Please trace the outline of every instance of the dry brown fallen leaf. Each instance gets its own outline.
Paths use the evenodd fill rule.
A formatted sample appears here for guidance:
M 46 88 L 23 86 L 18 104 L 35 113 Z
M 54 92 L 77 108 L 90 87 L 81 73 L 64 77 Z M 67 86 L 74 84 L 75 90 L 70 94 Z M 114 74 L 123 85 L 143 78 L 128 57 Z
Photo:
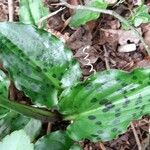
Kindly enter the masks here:
M 119 45 L 118 47 L 118 51 L 121 52 L 131 52 L 136 50 L 136 46 L 138 45 L 140 40 L 139 39 L 135 33 L 133 31 L 129 30 L 128 31 L 119 29 L 120 30 L 108 29 L 101 29 L 107 33 L 112 34 L 112 39 L 114 35 L 117 35 L 117 39 L 115 40 L 117 40 Z M 139 28 L 137 29 L 140 34 L 142 34 L 141 28 Z
M 88 58 L 86 59 L 89 59 L 91 63 L 92 64 L 93 64 L 98 60 L 99 56 L 99 54 L 94 47 L 91 46 L 91 47 L 85 50 L 86 53 L 83 52 L 83 48 L 85 47 L 79 49 L 75 55 L 73 56 L 78 59 L 78 60 L 83 66 L 87 64 L 87 61 L 88 60 L 84 59 L 87 55 L 85 54 L 88 53 Z
M 146 43 L 150 48 L 150 23 L 149 25 L 145 27 L 147 31 L 145 32 L 144 37 Z
M 140 40 L 139 39 L 135 33 L 133 31 L 129 30 L 128 31 L 119 29 L 120 30 L 106 29 L 101 29 L 104 31 L 118 36 L 117 39 L 118 39 L 118 43 L 121 45 L 128 44 L 128 42 L 138 44 Z M 142 28 L 138 28 L 137 31 L 141 34 L 142 34 L 141 29 Z
M 150 56 L 145 57 L 142 61 L 137 62 L 131 69 L 132 70 L 136 68 L 150 68 Z
M 66 42 L 66 44 L 70 49 L 75 50 L 75 52 L 82 47 L 84 47 L 88 45 L 91 45 L 92 43 L 92 36 L 91 31 L 88 31 L 90 30 L 86 27 L 81 27 L 77 29 L 69 38 Z
M 6 14 L 5 5 L 4 7 L 3 3 L 0 2 L 0 21 L 2 22 L 3 21 L 7 21 L 8 19 L 7 12 Z

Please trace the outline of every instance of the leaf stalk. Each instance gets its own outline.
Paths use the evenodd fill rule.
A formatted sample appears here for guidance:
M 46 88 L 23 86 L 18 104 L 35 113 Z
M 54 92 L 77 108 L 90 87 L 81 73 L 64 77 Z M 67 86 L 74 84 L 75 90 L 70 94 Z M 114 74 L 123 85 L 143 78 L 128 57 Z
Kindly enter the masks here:
M 60 119 L 60 115 L 59 114 L 55 112 L 51 112 L 47 110 L 45 110 L 38 108 L 34 107 L 19 103 L 12 101 L 9 100 L 1 96 L 0 99 L 0 106 L 4 107 L 4 108 L 12 110 L 17 112 L 28 117 L 34 118 L 40 120 L 42 120 L 44 122 L 53 122 L 59 119 Z

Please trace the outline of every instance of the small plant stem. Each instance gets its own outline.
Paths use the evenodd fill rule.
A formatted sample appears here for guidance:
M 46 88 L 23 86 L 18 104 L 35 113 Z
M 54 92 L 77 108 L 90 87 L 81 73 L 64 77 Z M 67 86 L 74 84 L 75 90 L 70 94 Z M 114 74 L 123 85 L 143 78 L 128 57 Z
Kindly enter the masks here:
M 108 60 L 109 56 L 105 45 L 103 46 L 104 52 L 104 58 L 105 62 L 106 70 L 110 70 L 109 61 Z
M 65 7 L 63 7 L 61 8 L 56 11 L 51 13 L 46 16 L 45 16 L 38 21 L 38 28 L 41 28 L 44 21 L 51 17 L 55 15 L 61 11 L 65 9 Z
M 19 103 L 12 101 L 10 101 L 2 97 L 0 97 L 0 106 L 2 106 L 3 107 L 17 112 L 28 117 L 29 117 L 41 120 L 45 122 L 51 121 L 52 122 L 56 121 L 59 118 L 57 114 L 55 113 L 53 113 L 49 111 L 33 107 L 29 106 Z
M 14 0 L 8 0 L 8 5 L 9 17 L 9 21 L 12 22 L 13 22 L 14 18 Z
M 150 50 L 148 46 L 145 42 L 143 38 L 137 30 L 133 26 L 129 24 L 127 20 L 118 14 L 114 11 L 106 9 L 101 9 L 93 7 L 84 6 L 80 5 L 71 5 L 63 0 L 60 1 L 62 2 L 57 5 L 63 5 L 71 9 L 80 10 L 87 10 L 95 12 L 107 14 L 113 16 L 119 20 L 119 21 L 123 23 L 131 29 L 137 36 L 141 41 L 146 50 L 149 55 L 150 55 Z

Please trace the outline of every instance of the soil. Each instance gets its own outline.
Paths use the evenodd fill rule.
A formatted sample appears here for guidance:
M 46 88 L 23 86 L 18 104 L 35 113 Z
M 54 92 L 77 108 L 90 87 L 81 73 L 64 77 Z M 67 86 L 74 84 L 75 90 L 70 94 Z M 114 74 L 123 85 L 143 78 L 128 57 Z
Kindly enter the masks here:
M 120 22 L 111 16 L 105 15 L 101 15 L 101 17 L 95 21 L 92 21 L 81 27 L 74 29 L 69 28 L 67 24 L 67 20 L 73 12 L 66 8 L 64 11 L 48 19 L 47 24 L 47 30 L 53 32 L 57 37 L 61 38 L 65 41 L 67 46 L 73 51 L 74 56 L 79 62 L 83 72 L 83 79 L 84 79 L 95 71 L 102 71 L 108 69 L 119 69 L 127 71 L 130 71 L 138 67 L 150 67 L 150 59 L 147 53 L 141 43 L 137 39 L 132 36 L 131 31 L 129 34 L 122 30 L 121 27 Z M 113 141 L 105 142 L 92 143 L 89 141 L 80 142 L 80 145 L 86 150 L 138 150 L 137 143 L 131 127 L 129 127 L 126 133 L 122 134 Z M 149 131 L 149 127 L 150 117 L 144 116 L 143 118 L 137 121 L 132 121 L 139 139 L 145 150 L 150 150 L 149 139 L 150 138 Z M 109 7 L 118 13 L 123 16 L 127 16 L 129 12 L 129 8 L 131 11 L 135 6 L 134 4 L 135 0 L 127 0 L 122 3 L 118 6 L 114 7 Z M 10 90 L 10 95 L 11 99 L 23 100 L 27 103 L 31 104 L 30 100 L 25 97 L 25 95 L 16 89 L 12 83 Z M 0 21 L 8 21 L 8 13 L 7 0 L 0 0 Z M 139 28 L 143 36 L 148 43 L 150 43 L 150 33 L 147 31 L 150 31 L 150 24 L 142 24 Z M 127 45 L 132 43 L 136 44 L 136 50 L 129 52 L 119 52 L 119 47 L 125 42 Z M 82 51 L 85 46 L 89 46 L 88 52 L 90 61 L 93 67 L 91 72 L 91 66 L 87 65 L 86 61 L 84 60 L 85 56 Z M 65 129 L 68 123 L 66 122 L 58 122 L 51 126 L 52 131 L 59 129 Z M 57 6 L 52 6 L 51 3 L 58 2 L 57 0 L 45 0 L 45 6 L 49 7 L 50 11 L 55 11 L 60 8 Z M 18 22 L 18 16 L 17 12 L 19 4 L 17 0 L 15 2 L 15 15 L 14 20 Z M 69 0 L 67 1 L 73 4 L 79 3 L 79 0 Z M 146 0 L 145 4 L 150 5 L 150 1 Z M 46 130 L 47 124 L 42 125 Z

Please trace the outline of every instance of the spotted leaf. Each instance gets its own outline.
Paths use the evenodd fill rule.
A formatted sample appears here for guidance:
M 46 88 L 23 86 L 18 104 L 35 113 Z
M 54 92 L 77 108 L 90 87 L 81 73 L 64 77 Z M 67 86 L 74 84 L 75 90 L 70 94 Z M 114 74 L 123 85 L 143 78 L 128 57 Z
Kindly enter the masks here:
M 42 30 L 39 30 L 30 25 L 26 25 L 18 23 L 0 23 L 0 59 L 2 59 L 4 67 L 7 69 L 10 75 L 13 79 L 17 88 L 25 92 L 25 94 L 31 98 L 33 102 L 45 105 L 49 107 L 53 106 L 57 104 L 57 89 L 61 89 L 70 86 L 78 81 L 80 77 L 81 73 L 79 65 L 73 58 L 71 51 L 65 47 L 64 43 L 55 37 L 46 32 Z
M 105 71 L 100 73 L 96 73 L 96 75 L 93 75 L 83 82 L 70 89 L 67 89 L 61 96 L 61 100 L 59 104 L 60 110 L 64 115 L 64 119 L 68 120 L 72 120 L 72 124 L 68 126 L 67 131 L 71 138 L 77 141 L 81 140 L 88 139 L 92 141 L 108 141 L 114 139 L 118 135 L 125 132 L 131 121 L 139 118 L 146 114 L 150 114 L 150 69 L 139 69 L 129 73 L 123 71 L 115 70 Z

